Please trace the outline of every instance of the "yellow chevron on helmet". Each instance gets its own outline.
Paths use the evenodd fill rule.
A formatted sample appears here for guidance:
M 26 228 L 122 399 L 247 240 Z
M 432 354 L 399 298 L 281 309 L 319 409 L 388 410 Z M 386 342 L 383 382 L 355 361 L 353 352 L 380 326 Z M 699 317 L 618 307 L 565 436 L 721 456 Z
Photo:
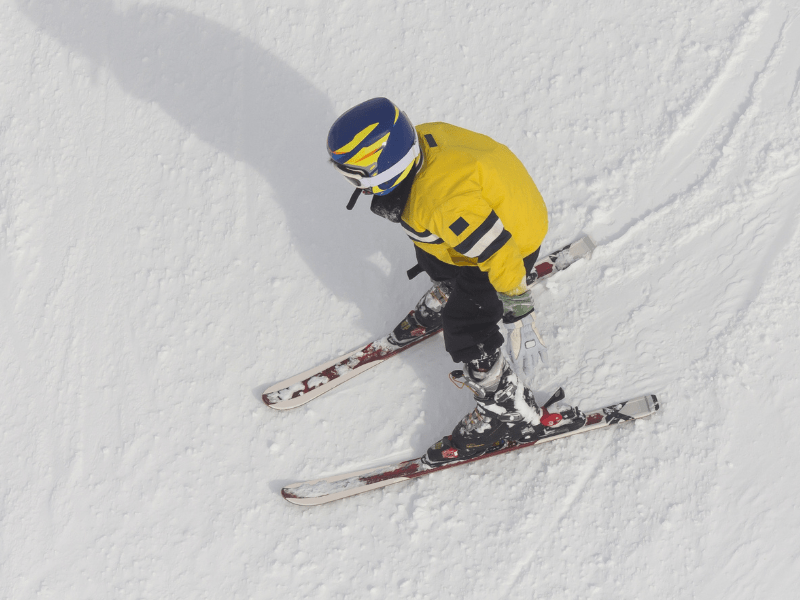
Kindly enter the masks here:
M 380 156 L 389 138 L 389 133 L 379 139 L 373 144 L 361 148 L 353 157 L 348 160 L 345 164 L 364 167 L 369 170 L 377 165 Z
M 340 148 L 332 152 L 337 155 L 346 154 L 350 152 L 359 145 L 369 133 L 377 127 L 379 123 L 374 123 L 369 125 L 362 130 L 358 132 L 352 140 Z

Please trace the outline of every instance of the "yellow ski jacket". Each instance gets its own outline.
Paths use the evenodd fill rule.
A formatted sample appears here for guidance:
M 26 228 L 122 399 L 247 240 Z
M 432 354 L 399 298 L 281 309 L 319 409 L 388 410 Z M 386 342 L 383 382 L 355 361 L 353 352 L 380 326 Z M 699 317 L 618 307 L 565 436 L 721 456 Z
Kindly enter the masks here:
M 476 266 L 488 274 L 491 284 L 499 292 L 515 296 L 523 292 L 525 273 L 523 258 L 539 248 L 548 230 L 547 209 L 540 193 L 524 166 L 508 148 L 486 136 L 444 123 L 427 123 L 416 127 L 424 162 L 413 183 L 400 221 L 409 236 L 419 248 L 446 263 L 461 266 Z

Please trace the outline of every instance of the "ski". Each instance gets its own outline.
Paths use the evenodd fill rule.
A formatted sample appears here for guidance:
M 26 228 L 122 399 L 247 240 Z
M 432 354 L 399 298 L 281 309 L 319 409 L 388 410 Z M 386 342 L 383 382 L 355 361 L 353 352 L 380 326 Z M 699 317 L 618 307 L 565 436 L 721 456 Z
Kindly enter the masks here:
M 416 311 L 411 311 L 392 333 L 351 352 L 285 380 L 275 384 L 263 392 L 262 399 L 266 405 L 278 410 L 286 410 L 301 406 L 397 354 L 433 336 L 442 330 L 438 325 L 428 328 L 420 325 L 413 316 Z M 578 240 L 548 255 L 536 263 L 533 272 L 528 275 L 527 282 L 529 286 L 548 278 L 557 272 L 562 271 L 580 259 L 590 257 L 596 245 L 589 236 L 584 236 Z M 405 332 L 404 339 L 399 344 L 397 332 Z M 436 284 L 428 294 L 436 290 Z
M 434 466 L 427 465 L 422 457 L 394 464 L 293 484 L 282 489 L 282 496 L 291 503 L 306 506 L 322 504 L 383 487 L 407 481 L 436 472 L 518 450 L 542 443 L 646 417 L 660 409 L 656 395 L 645 395 L 634 399 L 600 408 L 584 413 L 577 409 L 571 408 L 562 413 L 554 413 L 551 417 L 561 415 L 562 419 L 554 418 L 551 422 L 560 421 L 557 426 L 540 428 L 539 438 L 527 442 L 500 442 L 496 449 L 472 458 L 457 460 Z

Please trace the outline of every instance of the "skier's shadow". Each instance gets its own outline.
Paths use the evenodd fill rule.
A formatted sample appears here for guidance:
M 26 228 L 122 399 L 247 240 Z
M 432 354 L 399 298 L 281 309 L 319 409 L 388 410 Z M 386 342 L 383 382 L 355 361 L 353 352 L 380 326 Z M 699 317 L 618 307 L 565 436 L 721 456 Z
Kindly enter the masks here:
M 125 91 L 146 102 L 153 102 L 189 132 L 229 156 L 248 164 L 269 184 L 281 205 L 282 215 L 265 214 L 262 207 L 247 206 L 250 218 L 286 219 L 293 246 L 321 282 L 339 299 L 351 301 L 362 309 L 363 327 L 380 332 L 385 318 L 380 308 L 387 275 L 367 258 L 380 251 L 391 264 L 393 274 L 406 268 L 411 252 L 398 251 L 404 241 L 402 236 L 384 236 L 381 228 L 369 227 L 367 211 L 344 211 L 349 193 L 346 183 L 328 167 L 324 145 L 328 128 L 336 116 L 332 102 L 306 78 L 258 44 L 215 22 L 172 8 L 140 4 L 121 12 L 106 0 L 18 0 L 19 9 L 43 30 L 71 49 L 110 71 Z M 277 258 L 263 255 L 259 259 L 267 263 Z M 245 197 L 229 200 L 245 204 Z
M 70 49 L 111 72 L 120 86 L 133 96 L 154 103 L 189 132 L 224 153 L 251 166 L 271 186 L 285 216 L 294 247 L 321 282 L 338 298 L 351 301 L 361 309 L 362 327 L 379 337 L 396 325 L 426 287 L 421 277 L 409 289 L 407 301 L 395 314 L 387 314 L 387 277 L 398 277 L 414 258 L 410 245 L 403 234 L 387 235 L 391 225 L 365 211 L 343 211 L 349 191 L 343 181 L 326 165 L 325 136 L 337 113 L 326 95 L 286 63 L 252 41 L 215 22 L 172 8 L 141 4 L 120 12 L 107 0 L 18 0 L 19 9 L 40 28 Z M 439 395 L 448 380 L 442 371 L 435 371 L 423 357 L 444 352 L 439 339 L 415 351 L 411 364 L 428 389 L 424 404 L 440 411 Z M 440 435 L 441 424 L 433 421 L 412 434 L 414 450 L 423 449 Z M 390 276 L 367 258 L 379 252 L 391 263 Z M 258 398 L 269 383 L 252 390 Z M 448 423 L 462 415 L 441 417 Z M 257 257 L 268 263 L 273 257 Z M 247 202 L 240 197 L 230 202 Z M 273 374 L 279 378 L 291 373 Z

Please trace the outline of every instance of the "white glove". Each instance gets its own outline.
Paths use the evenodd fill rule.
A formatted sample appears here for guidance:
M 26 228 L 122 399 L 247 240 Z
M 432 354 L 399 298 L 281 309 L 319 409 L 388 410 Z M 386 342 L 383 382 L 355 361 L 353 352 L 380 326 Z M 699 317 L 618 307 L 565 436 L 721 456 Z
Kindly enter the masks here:
M 528 380 L 532 379 L 537 362 L 541 360 L 542 364 L 547 364 L 547 350 L 535 325 L 534 313 L 532 312 L 521 319 L 511 323 L 503 323 L 506 330 L 504 351 L 516 374 Z

